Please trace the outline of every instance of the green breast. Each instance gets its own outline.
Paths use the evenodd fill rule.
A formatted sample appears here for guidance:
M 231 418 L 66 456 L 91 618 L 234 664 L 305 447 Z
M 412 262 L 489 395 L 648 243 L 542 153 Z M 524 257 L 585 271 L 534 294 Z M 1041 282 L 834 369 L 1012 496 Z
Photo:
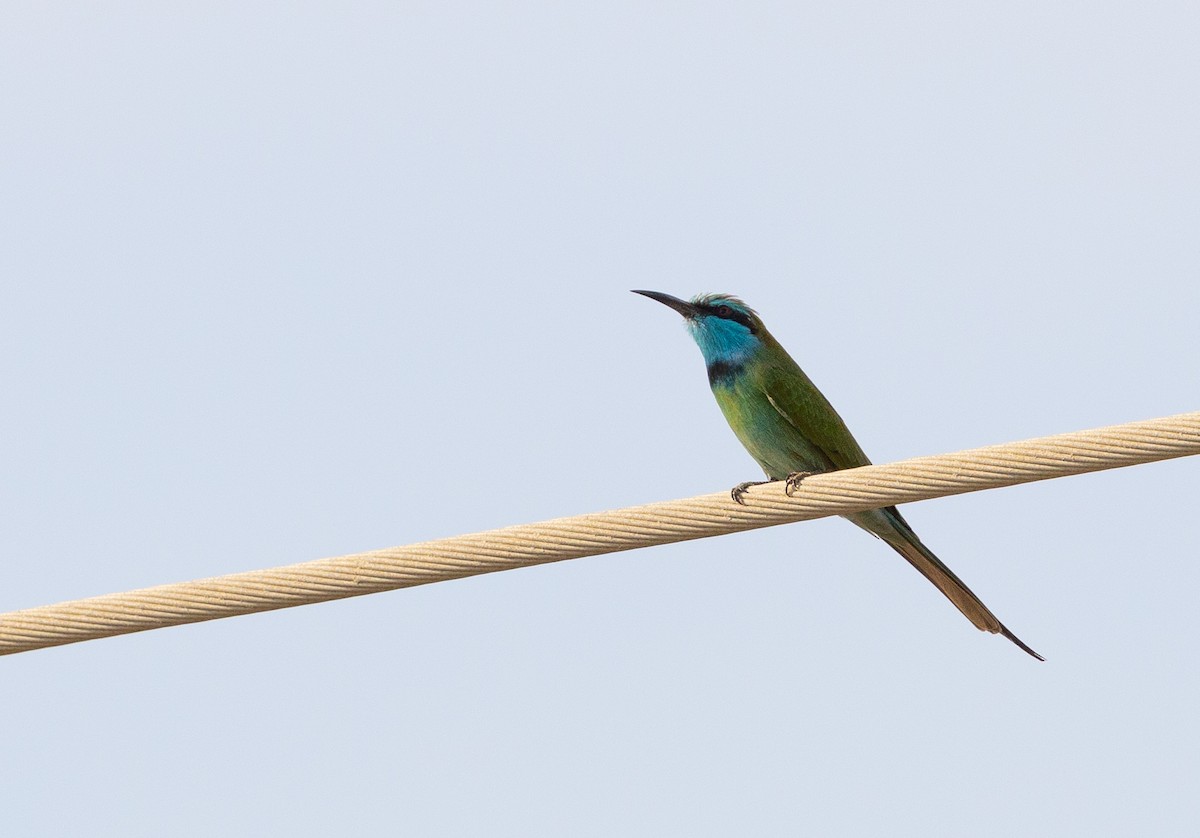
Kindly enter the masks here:
M 748 370 L 742 374 L 713 385 L 713 393 L 726 419 L 742 444 L 770 478 L 781 479 L 796 471 L 828 471 L 834 466 L 825 455 L 772 404 L 766 393 L 757 383 L 754 373 Z

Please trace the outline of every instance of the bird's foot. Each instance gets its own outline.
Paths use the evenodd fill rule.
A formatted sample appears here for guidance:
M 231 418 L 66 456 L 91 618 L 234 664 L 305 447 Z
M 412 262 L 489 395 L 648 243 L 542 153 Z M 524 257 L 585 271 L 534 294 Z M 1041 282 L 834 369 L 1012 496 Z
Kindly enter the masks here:
M 816 472 L 804 472 L 798 471 L 788 475 L 785 480 L 785 493 L 788 497 L 792 497 L 797 489 L 805 478 Z
M 778 481 L 771 479 L 762 481 L 751 481 L 740 483 L 731 490 L 731 496 L 734 501 L 741 505 L 745 505 L 744 496 L 748 488 Z

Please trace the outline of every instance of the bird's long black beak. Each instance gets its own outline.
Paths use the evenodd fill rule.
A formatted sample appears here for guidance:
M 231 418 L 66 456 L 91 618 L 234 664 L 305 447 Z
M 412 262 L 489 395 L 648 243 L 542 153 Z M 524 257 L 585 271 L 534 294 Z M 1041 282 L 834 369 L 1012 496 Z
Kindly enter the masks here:
M 632 293 L 640 294 L 664 304 L 678 312 L 686 318 L 691 318 L 696 316 L 699 312 L 699 308 L 692 303 L 661 292 L 642 290 L 633 290 Z

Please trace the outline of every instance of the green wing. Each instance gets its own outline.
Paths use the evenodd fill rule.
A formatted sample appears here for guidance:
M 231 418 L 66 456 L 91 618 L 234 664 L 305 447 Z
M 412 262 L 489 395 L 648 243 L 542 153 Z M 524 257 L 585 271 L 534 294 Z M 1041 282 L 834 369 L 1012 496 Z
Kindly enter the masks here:
M 871 464 L 869 460 L 834 408 L 803 371 L 786 353 L 782 353 L 786 360 L 767 365 L 758 379 L 770 404 L 809 444 L 820 451 L 837 470 Z

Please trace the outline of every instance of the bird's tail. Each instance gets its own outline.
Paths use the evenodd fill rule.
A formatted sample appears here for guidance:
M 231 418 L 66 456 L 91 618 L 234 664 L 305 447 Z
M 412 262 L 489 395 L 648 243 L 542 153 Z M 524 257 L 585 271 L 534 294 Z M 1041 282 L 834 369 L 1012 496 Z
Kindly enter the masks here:
M 920 540 L 894 506 L 846 516 L 854 523 L 881 538 L 899 553 L 931 582 L 980 630 L 1003 635 L 1023 650 L 1039 660 L 1045 660 L 1005 627 L 973 592 L 930 550 Z

